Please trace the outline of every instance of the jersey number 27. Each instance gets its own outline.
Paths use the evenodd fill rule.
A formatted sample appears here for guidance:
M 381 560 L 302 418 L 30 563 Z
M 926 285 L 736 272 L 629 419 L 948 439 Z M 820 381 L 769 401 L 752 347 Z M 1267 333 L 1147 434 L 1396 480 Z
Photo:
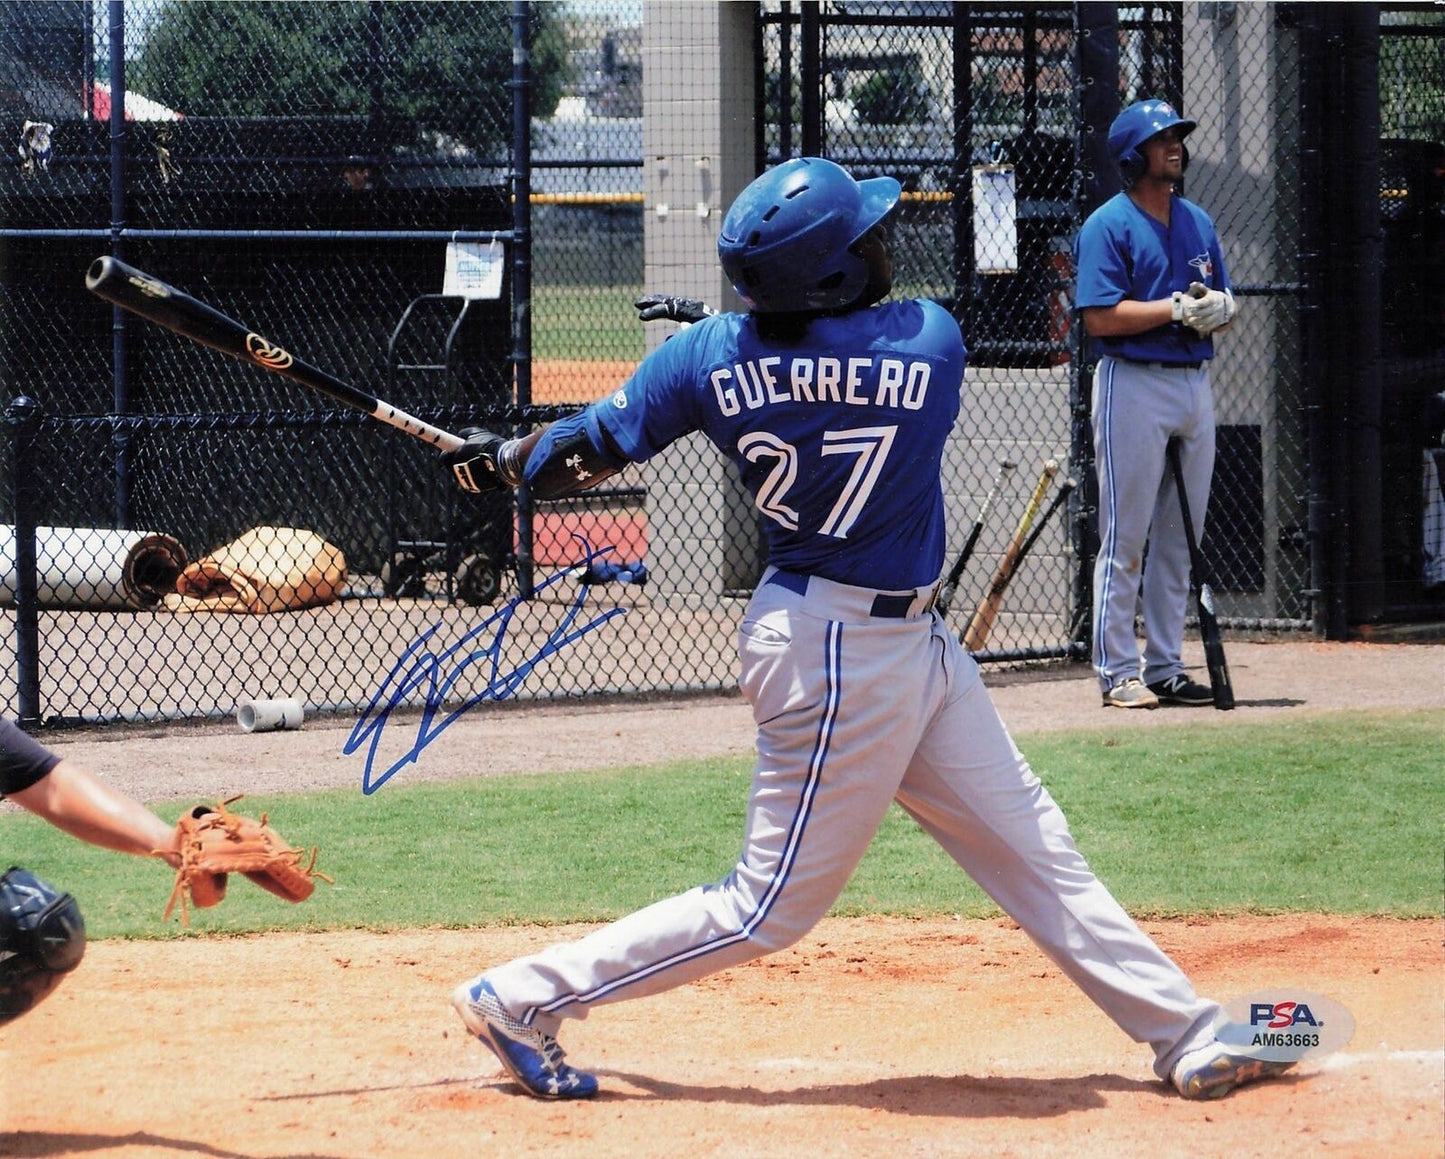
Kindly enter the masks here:
M 823 432 L 821 455 L 851 455 L 856 461 L 836 501 L 818 529 L 820 534 L 844 540 L 864 508 L 879 478 L 893 443 L 897 427 L 893 425 Z M 786 502 L 786 496 L 797 480 L 800 455 L 797 447 L 769 432 L 757 431 L 746 435 L 738 441 L 738 451 L 750 462 L 773 460 L 773 465 L 757 492 L 755 502 L 761 512 L 789 530 L 799 530 L 799 512 Z

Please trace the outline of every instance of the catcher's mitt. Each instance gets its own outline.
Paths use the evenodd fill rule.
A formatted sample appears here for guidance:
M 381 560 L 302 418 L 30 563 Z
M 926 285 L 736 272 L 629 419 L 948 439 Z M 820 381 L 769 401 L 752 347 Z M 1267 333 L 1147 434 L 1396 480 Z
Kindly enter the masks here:
M 313 846 L 308 857 L 304 850 L 291 848 L 270 825 L 264 812 L 258 820 L 230 811 L 228 806 L 241 799 L 239 795 L 220 802 L 215 806 L 198 805 L 183 814 L 177 821 L 179 863 L 174 887 L 162 919 L 167 921 L 178 902 L 183 923 L 188 925 L 187 896 L 198 909 L 218 904 L 225 895 L 228 873 L 239 873 L 285 900 L 298 903 L 312 895 L 315 877 L 331 883 L 332 878 L 314 869 L 318 849 Z

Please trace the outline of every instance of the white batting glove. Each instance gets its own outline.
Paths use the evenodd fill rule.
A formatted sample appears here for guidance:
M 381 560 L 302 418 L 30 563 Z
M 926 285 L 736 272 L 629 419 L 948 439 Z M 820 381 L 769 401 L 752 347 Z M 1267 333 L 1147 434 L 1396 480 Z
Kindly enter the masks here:
M 1172 312 L 1174 318 L 1195 331 L 1201 337 L 1206 337 L 1220 327 L 1232 320 L 1235 312 L 1234 301 L 1231 294 L 1227 291 L 1209 289 L 1199 282 L 1191 283 L 1189 291 L 1173 294 Z

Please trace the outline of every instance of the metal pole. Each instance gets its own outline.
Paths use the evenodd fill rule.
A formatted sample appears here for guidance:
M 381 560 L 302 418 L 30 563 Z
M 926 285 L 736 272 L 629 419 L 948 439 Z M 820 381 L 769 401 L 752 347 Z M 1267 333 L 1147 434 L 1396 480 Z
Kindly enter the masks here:
M 777 111 L 779 131 L 779 151 L 780 161 L 792 157 L 793 124 L 793 100 L 792 33 L 793 17 L 791 0 L 782 0 L 779 23 L 779 107 Z M 758 135 L 759 156 L 756 172 L 761 174 L 766 167 L 764 133 Z M 764 68 L 762 52 L 758 56 L 760 70 Z
M 512 353 L 518 407 L 525 408 L 531 406 L 531 314 L 532 310 L 530 232 L 531 170 L 531 100 L 530 27 L 531 3 L 527 0 L 513 0 L 512 12 L 513 71 L 511 81 L 513 118 L 512 169 L 513 229 L 512 278 L 513 282 Z M 533 593 L 533 503 L 527 487 L 521 487 L 516 494 L 517 572 L 520 596 L 530 598 Z M 514 433 L 520 436 L 526 433 L 525 425 L 519 425 Z
M 33 445 L 40 419 L 38 403 L 27 397 L 18 395 L 8 406 L 4 417 L 11 436 L 12 490 L 15 515 L 14 541 L 15 571 L 17 717 L 21 728 L 32 729 L 40 724 L 40 705 L 36 531 L 38 519 L 31 502 L 34 465 Z
M 821 70 L 822 36 L 818 0 L 802 0 L 800 32 L 801 68 L 801 84 L 802 156 L 821 156 L 823 148 L 823 99 Z
M 973 128 L 971 70 L 972 65 L 971 14 L 968 4 L 955 4 L 952 9 L 953 131 L 952 193 L 951 204 L 953 235 L 953 315 L 965 328 L 965 333 L 971 333 L 974 301 L 974 250 L 971 179 L 972 167 L 972 132 Z
M 108 9 L 110 64 L 110 108 L 111 254 L 122 258 L 122 236 L 126 215 L 125 182 L 125 128 L 124 117 L 125 91 L 124 0 L 109 0 Z M 117 426 L 113 439 L 115 486 L 114 493 L 117 527 L 129 528 L 131 482 L 130 435 Z M 113 412 L 119 416 L 129 411 L 127 369 L 125 312 L 118 307 L 112 307 Z
M 1327 357 L 1322 289 L 1326 283 L 1323 254 L 1326 197 L 1322 142 L 1324 126 L 1324 54 L 1326 46 L 1319 7 L 1303 6 L 1300 27 L 1300 207 L 1301 233 L 1299 264 L 1302 285 L 1299 305 L 1302 405 L 1305 427 L 1307 488 L 1305 517 L 1308 555 L 1310 614 L 1316 636 L 1329 633 L 1326 612 L 1331 584 L 1329 565 L 1328 443 L 1324 399 Z
M 1074 9 L 1079 124 L 1076 139 L 1075 219 L 1080 222 L 1121 189 L 1120 176 L 1107 148 L 1108 128 L 1119 111 L 1119 31 L 1116 5 L 1076 2 Z M 1075 624 L 1085 640 L 1092 637 L 1093 573 L 1098 547 L 1098 493 L 1091 425 L 1091 400 L 1094 361 L 1080 322 L 1076 317 L 1077 337 L 1070 392 L 1071 416 L 1071 448 L 1079 485 L 1070 507 L 1077 503 L 1077 517 L 1073 522 L 1076 566 L 1074 581 Z
M 1347 489 L 1345 500 L 1353 533 L 1350 540 L 1346 610 L 1348 624 L 1377 622 L 1384 612 L 1384 507 L 1382 499 L 1382 286 L 1383 242 L 1380 216 L 1379 5 L 1357 4 L 1340 5 L 1345 76 L 1340 93 L 1343 155 L 1339 158 L 1342 184 L 1339 206 L 1348 224 L 1336 222 L 1348 297 L 1352 299 L 1348 322 L 1353 350 L 1344 383 L 1343 437 L 1347 450 Z

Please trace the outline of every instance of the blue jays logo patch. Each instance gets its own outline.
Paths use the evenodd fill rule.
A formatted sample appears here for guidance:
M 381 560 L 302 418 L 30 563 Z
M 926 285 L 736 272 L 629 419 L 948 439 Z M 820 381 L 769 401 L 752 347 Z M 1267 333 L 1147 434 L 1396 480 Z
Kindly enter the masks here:
M 1212 259 L 1207 252 L 1189 260 L 1187 264 L 1198 272 L 1199 280 L 1207 285 L 1212 284 L 1212 276 L 1213 272 Z

